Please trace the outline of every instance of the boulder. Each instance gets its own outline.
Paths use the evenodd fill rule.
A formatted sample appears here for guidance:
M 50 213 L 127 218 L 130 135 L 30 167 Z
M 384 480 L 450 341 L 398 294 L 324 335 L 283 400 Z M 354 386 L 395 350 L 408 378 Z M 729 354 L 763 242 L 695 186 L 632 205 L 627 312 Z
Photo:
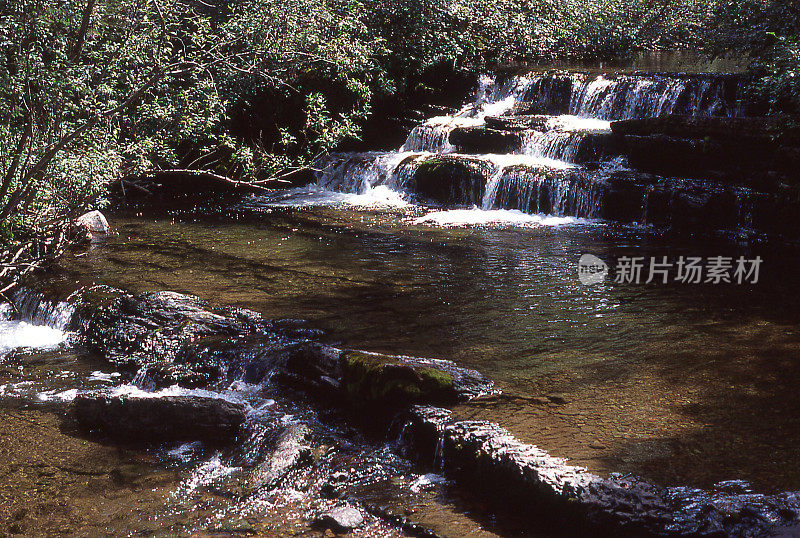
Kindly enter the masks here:
M 356 509 L 348 505 L 328 510 L 319 514 L 315 519 L 315 525 L 321 528 L 330 529 L 336 532 L 346 533 L 363 525 L 364 519 L 360 512 Z
M 204 342 L 217 341 L 225 337 L 239 336 L 267 331 L 268 327 L 256 313 L 240 309 L 213 309 L 196 297 L 172 292 L 154 292 L 135 295 L 103 287 L 99 287 L 80 291 L 73 323 L 83 343 L 110 363 L 122 368 L 137 370 L 143 366 L 172 363 L 185 350 L 185 346 L 200 347 Z
M 74 414 L 78 423 L 83 429 L 97 432 L 106 437 L 123 442 L 157 442 L 198 440 L 213 444 L 223 444 L 233 440 L 245 420 L 245 408 L 243 404 L 230 402 L 222 399 L 192 396 L 140 397 L 132 396 L 115 396 L 99 393 L 78 394 L 73 403 Z
M 470 206 L 481 204 L 484 194 L 488 177 L 495 171 L 495 165 L 485 159 L 475 158 L 456 155 L 441 155 L 424 160 L 417 166 L 409 183 L 409 187 L 423 197 L 447 205 Z
M 102 234 L 107 234 L 110 230 L 110 226 L 105 216 L 100 211 L 94 210 L 81 215 L 76 221 L 76 226 L 84 229 L 93 235 Z
M 317 344 L 310 343 L 296 346 L 288 350 L 283 362 L 285 377 L 300 385 L 326 397 L 334 396 L 358 406 L 371 405 L 373 409 L 394 410 L 421 402 L 448 404 L 471 399 L 494 391 L 492 382 L 477 371 L 459 367 L 450 361 L 386 355 L 352 350 L 342 350 Z
M 459 127 L 452 130 L 449 135 L 449 142 L 457 148 L 458 152 L 468 154 L 509 153 L 519 148 L 521 141 L 519 134 L 503 130 L 498 130 L 476 125 L 475 127 Z

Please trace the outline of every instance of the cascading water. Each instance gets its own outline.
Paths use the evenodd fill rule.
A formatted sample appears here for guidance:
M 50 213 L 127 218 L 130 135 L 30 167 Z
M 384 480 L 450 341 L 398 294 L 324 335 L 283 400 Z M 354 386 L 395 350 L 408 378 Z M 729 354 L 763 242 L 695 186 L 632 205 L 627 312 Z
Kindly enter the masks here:
M 638 74 L 594 77 L 583 74 L 549 73 L 526 77 L 511 77 L 499 81 L 481 76 L 472 102 L 451 115 L 434 117 L 414 128 L 399 151 L 385 152 L 333 154 L 321 161 L 316 188 L 362 196 L 380 189 L 401 193 L 403 198 L 446 205 L 477 206 L 484 211 L 511 210 L 532 214 L 617 219 L 620 212 L 609 206 L 622 187 L 639 183 L 624 182 L 626 169 L 619 142 L 610 129 L 611 121 L 679 114 L 697 116 L 741 116 L 741 79 L 727 75 L 692 75 Z M 632 189 L 625 196 L 640 197 L 640 214 L 622 216 L 627 222 L 646 222 L 651 187 Z M 749 223 L 747 214 L 738 220 Z
M 14 306 L 8 303 L 0 305 L 0 358 L 9 352 L 21 348 L 34 348 L 45 349 L 54 347 L 64 342 L 68 336 L 68 329 L 75 309 L 68 302 L 54 302 L 45 298 L 43 294 L 24 288 L 19 288 L 10 296 Z

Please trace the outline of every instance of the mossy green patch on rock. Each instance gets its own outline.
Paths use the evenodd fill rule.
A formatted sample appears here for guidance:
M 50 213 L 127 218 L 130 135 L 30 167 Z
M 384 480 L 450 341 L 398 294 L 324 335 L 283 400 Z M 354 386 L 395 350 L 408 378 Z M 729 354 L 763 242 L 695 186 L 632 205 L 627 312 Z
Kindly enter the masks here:
M 347 396 L 351 399 L 370 402 L 379 402 L 387 404 L 410 404 L 423 401 L 427 402 L 436 401 L 442 402 L 456 400 L 457 394 L 453 376 L 449 373 L 432 368 L 404 362 L 402 358 L 347 350 L 342 357 L 342 386 Z

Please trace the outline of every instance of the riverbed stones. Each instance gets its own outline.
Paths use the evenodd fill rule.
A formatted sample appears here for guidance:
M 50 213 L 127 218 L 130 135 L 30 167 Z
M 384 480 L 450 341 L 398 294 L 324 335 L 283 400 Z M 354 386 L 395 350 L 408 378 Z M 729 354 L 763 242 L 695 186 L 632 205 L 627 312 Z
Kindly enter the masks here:
M 189 396 L 170 396 L 158 397 L 136 396 L 116 396 L 100 393 L 79 394 L 73 402 L 74 416 L 82 428 L 122 442 L 157 442 L 198 440 L 213 444 L 224 444 L 234 439 L 245 420 L 245 405 L 216 398 Z
M 341 532 L 346 533 L 362 526 L 364 522 L 362 514 L 356 509 L 349 505 L 345 505 L 328 510 L 318 515 L 315 520 L 315 525 L 321 528 L 328 528 L 337 532 Z

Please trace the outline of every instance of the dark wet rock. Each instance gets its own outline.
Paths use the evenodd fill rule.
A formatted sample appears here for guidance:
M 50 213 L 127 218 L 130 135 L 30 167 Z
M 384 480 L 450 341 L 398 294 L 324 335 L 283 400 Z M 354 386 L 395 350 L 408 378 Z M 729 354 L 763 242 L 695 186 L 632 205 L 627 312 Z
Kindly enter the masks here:
M 378 408 L 396 409 L 420 402 L 438 402 L 444 404 L 470 399 L 492 391 L 492 382 L 477 371 L 459 367 L 450 361 L 387 355 L 350 350 L 344 350 L 312 343 L 288 348 L 283 364 L 284 378 L 327 397 L 334 396 L 357 405 L 373 404 Z
M 498 130 L 476 125 L 475 127 L 459 127 L 452 130 L 449 135 L 449 142 L 456 147 L 459 153 L 472 154 L 503 153 L 508 153 L 513 151 L 520 146 L 521 140 L 520 136 L 516 133 L 503 130 Z
M 390 507 L 373 504 L 367 504 L 365 508 L 367 512 L 401 529 L 407 535 L 422 538 L 436 538 L 440 536 L 433 530 L 418 522 L 410 520 L 405 513 L 398 513 Z
M 315 525 L 322 528 L 329 528 L 338 532 L 348 532 L 362 526 L 364 522 L 364 518 L 358 510 L 350 506 L 346 506 L 338 507 L 328 510 L 318 515 L 315 520 Z
M 488 160 L 454 155 L 440 155 L 423 161 L 416 168 L 410 186 L 415 192 L 424 197 L 446 205 L 457 205 L 468 206 L 481 204 L 484 194 L 488 177 L 494 172 L 495 166 Z
M 773 137 L 778 126 L 777 120 L 773 118 L 761 117 L 712 117 L 671 115 L 662 117 L 625 120 L 611 122 L 611 128 L 614 133 L 625 136 L 629 135 L 646 136 L 659 134 L 673 137 L 702 139 L 711 138 L 719 140 L 748 138 L 753 141 L 770 141 Z
M 265 328 L 256 313 L 238 309 L 213 310 L 205 303 L 196 297 L 167 291 L 134 295 L 106 288 L 94 288 L 84 291 L 80 296 L 76 310 L 78 329 L 83 341 L 91 350 L 101 354 L 109 362 L 122 366 L 127 365 L 140 366 L 151 363 L 171 363 L 187 343 L 195 343 L 204 338 L 217 338 L 245 334 Z
M 633 477 L 614 476 L 605 479 L 574 466 L 533 446 L 522 443 L 498 425 L 482 421 L 453 421 L 448 410 L 419 406 L 414 408 L 405 435 L 406 441 L 423 460 L 440 462 L 446 473 L 456 478 L 462 484 L 506 506 L 514 506 L 529 513 L 532 519 L 545 522 L 564 533 L 589 533 L 596 536 L 762 536 L 777 528 L 797 524 L 800 493 L 786 493 L 775 495 L 736 494 L 687 488 L 663 488 Z
M 491 129 L 512 131 L 529 130 L 533 130 L 542 131 L 546 130 L 547 124 L 552 118 L 552 116 L 542 115 L 510 115 L 506 116 L 487 116 L 485 119 L 486 126 Z
M 244 405 L 220 399 L 191 396 L 145 397 L 123 396 L 112 396 L 105 394 L 81 394 L 76 397 L 73 404 L 74 414 L 79 425 L 86 430 L 96 431 L 105 436 L 123 442 L 154 442 L 199 440 L 213 444 L 222 444 L 231 441 L 237 434 L 245 419 Z
M 312 462 L 312 450 L 309 444 L 311 431 L 306 425 L 299 424 L 289 426 L 276 435 L 270 442 L 264 460 L 252 470 L 250 480 L 253 489 L 273 489 L 280 486 L 281 482 L 293 471 Z
M 800 165 L 800 146 L 781 142 L 777 136 L 780 131 L 777 120 L 770 118 L 733 118 L 678 116 L 669 116 L 661 118 L 641 119 L 612 122 L 612 131 L 624 138 L 625 152 L 632 166 L 642 170 L 654 173 L 704 179 L 710 177 L 725 181 L 751 184 L 755 182 L 762 184 L 769 183 L 769 173 L 777 174 L 791 181 Z

